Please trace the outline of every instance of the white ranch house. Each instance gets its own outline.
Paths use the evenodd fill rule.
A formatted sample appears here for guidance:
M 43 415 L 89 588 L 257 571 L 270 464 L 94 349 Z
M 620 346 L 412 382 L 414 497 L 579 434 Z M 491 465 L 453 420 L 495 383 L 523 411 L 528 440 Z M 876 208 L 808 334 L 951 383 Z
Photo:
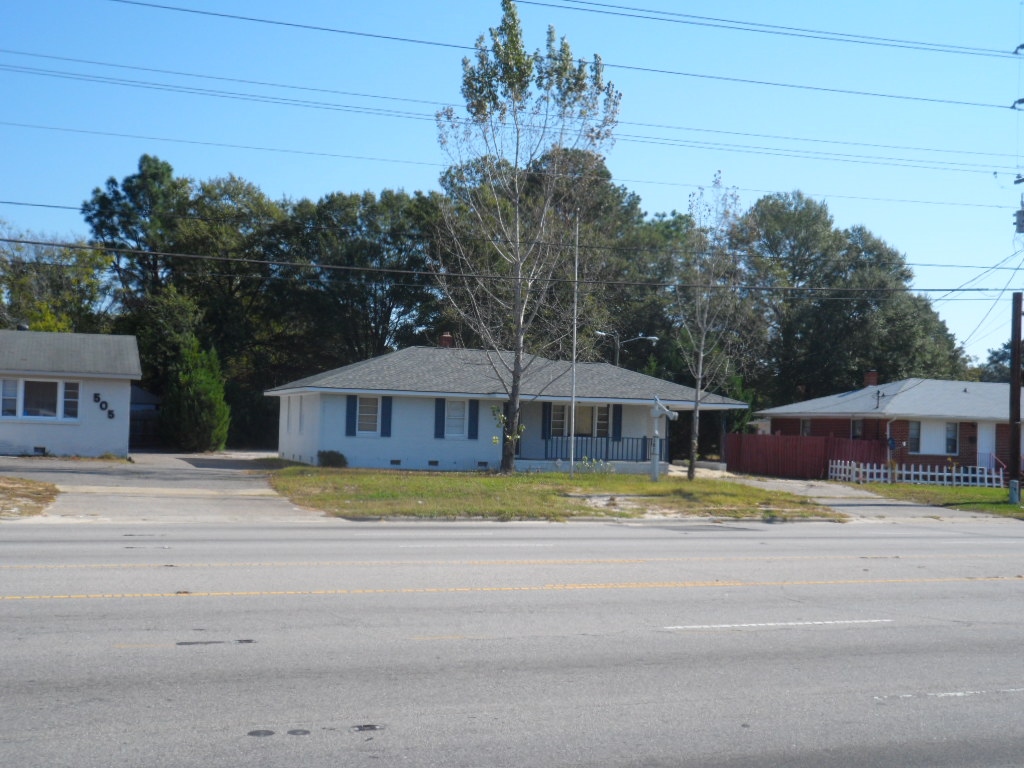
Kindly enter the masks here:
M 351 467 L 462 471 L 499 468 L 501 459 L 501 431 L 496 417 L 507 400 L 509 354 L 457 348 L 412 347 L 276 387 L 264 394 L 280 399 L 279 454 L 284 459 L 316 465 L 320 451 L 342 452 Z M 652 416 L 657 401 L 673 412 L 692 412 L 697 392 L 687 387 L 603 363 L 575 364 L 575 438 L 569 435 L 572 398 L 573 364 L 530 356 L 522 386 L 522 419 L 525 429 L 518 445 L 517 470 L 552 470 L 568 467 L 571 451 L 576 461 L 597 460 L 612 465 L 617 471 L 645 473 L 651 465 L 652 451 L 667 463 L 666 415 Z M 746 409 L 745 403 L 704 392 L 699 406 L 703 410 Z
M 0 453 L 10 455 L 52 455 L 93 457 L 107 455 L 128 456 L 132 381 L 141 379 L 141 366 L 135 336 L 129 336 L 23 331 L 0 331 Z

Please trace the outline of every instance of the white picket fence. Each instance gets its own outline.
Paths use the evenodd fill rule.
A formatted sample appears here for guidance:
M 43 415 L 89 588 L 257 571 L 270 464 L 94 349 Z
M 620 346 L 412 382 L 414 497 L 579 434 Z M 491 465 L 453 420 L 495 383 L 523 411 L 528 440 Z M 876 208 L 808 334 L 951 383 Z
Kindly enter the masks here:
M 873 464 L 850 461 L 829 461 L 829 479 L 857 483 L 869 483 L 873 482 L 886 483 L 892 482 L 916 484 L 931 484 L 951 486 L 1000 487 L 1005 486 L 1002 468 L 993 469 L 977 466 L 941 465 L 937 466 L 911 465 L 898 465 L 891 467 L 885 464 Z

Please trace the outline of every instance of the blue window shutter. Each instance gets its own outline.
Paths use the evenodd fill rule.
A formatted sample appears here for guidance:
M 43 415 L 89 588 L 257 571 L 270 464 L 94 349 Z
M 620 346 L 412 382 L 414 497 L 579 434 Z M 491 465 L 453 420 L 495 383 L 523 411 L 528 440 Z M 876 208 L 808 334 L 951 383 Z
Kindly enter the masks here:
M 622 404 L 614 404 L 612 407 L 612 439 L 616 441 L 621 441 L 622 437 Z
M 356 395 L 348 395 L 346 403 L 346 413 L 345 432 L 346 436 L 356 436 L 357 417 L 358 399 Z
M 435 418 L 434 435 L 435 439 L 444 439 L 445 433 L 445 428 L 446 402 L 444 398 L 435 398 Z
M 550 439 L 551 435 L 552 411 L 552 402 L 542 402 L 542 414 L 541 439 L 546 440 Z
M 381 426 L 380 431 L 381 437 L 391 437 L 392 409 L 392 396 L 382 396 L 381 401 Z
M 474 440 L 478 439 L 479 421 L 479 400 L 473 399 L 469 399 L 468 426 L 468 439 Z

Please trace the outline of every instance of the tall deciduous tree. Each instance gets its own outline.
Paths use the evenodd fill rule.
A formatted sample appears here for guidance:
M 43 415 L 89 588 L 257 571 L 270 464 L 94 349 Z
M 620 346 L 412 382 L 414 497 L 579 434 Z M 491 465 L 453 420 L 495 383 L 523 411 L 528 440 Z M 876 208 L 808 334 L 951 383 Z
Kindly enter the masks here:
M 305 199 L 293 205 L 287 220 L 279 232 L 278 246 L 286 249 L 281 256 L 291 265 L 285 273 L 294 282 L 295 300 L 288 313 L 293 326 L 318 342 L 310 349 L 309 372 L 360 361 L 418 341 L 437 322 L 440 300 L 430 275 L 430 236 L 438 208 L 434 197 L 384 189 L 380 194 L 331 194 L 314 203 Z
M 94 188 L 91 198 L 82 204 L 82 214 L 92 230 L 94 241 L 110 249 L 114 255 L 113 268 L 120 287 L 117 299 L 130 312 L 150 294 L 158 292 L 169 284 L 173 263 L 160 254 L 173 251 L 177 243 L 176 232 L 192 196 L 192 183 L 189 179 L 175 177 L 171 164 L 149 155 L 143 155 L 139 160 L 137 173 L 127 176 L 120 183 L 113 177 L 109 178 L 104 188 Z
M 488 348 L 511 353 L 507 356 L 493 356 L 494 363 L 508 381 L 508 398 L 503 416 L 502 472 L 515 470 L 515 444 L 520 435 L 521 380 L 530 362 L 528 351 L 544 352 L 555 339 L 534 324 L 550 315 L 550 303 L 560 279 L 570 276 L 575 222 L 570 214 L 581 206 L 563 198 L 567 179 L 576 187 L 586 186 L 572 175 L 580 170 L 571 149 L 596 153 L 611 141 L 621 96 L 605 78 L 599 56 L 588 62 L 575 60 L 566 39 L 557 40 L 554 29 L 549 27 L 546 50 L 530 54 L 525 48 L 517 9 L 513 0 L 502 0 L 501 24 L 477 40 L 475 58 L 463 60 L 462 93 L 467 111 L 463 116 L 450 107 L 437 114 L 441 143 L 453 162 L 441 181 L 448 200 L 444 210 L 446 240 L 438 250 L 438 281 L 459 316 Z
M 755 203 L 738 225 L 736 237 L 752 270 L 759 318 L 764 322 L 767 349 L 758 378 L 758 387 L 773 405 L 825 395 L 859 386 L 865 371 L 876 368 L 883 380 L 916 376 L 951 378 L 966 371 L 964 355 L 927 300 L 910 292 L 912 274 L 901 254 L 861 226 L 842 231 L 835 227 L 827 206 L 798 193 L 769 195 Z

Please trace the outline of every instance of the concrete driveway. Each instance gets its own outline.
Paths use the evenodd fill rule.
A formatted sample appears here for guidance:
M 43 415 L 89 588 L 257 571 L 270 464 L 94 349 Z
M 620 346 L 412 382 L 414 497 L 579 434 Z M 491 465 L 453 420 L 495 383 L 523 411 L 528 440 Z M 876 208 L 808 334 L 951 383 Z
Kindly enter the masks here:
M 729 479 L 756 487 L 786 492 L 811 498 L 817 503 L 849 516 L 851 522 L 864 523 L 949 522 L 969 522 L 989 521 L 1000 524 L 1019 525 L 1021 521 L 978 512 L 952 510 L 885 498 L 856 487 L 828 481 L 733 476 Z
M 0 457 L 0 473 L 56 484 L 61 494 L 42 516 L 26 518 L 20 522 L 234 522 L 288 522 L 328 520 L 322 513 L 298 508 L 272 490 L 257 459 L 275 456 L 271 453 L 233 451 L 207 454 L 132 453 L 132 462 L 35 457 Z

